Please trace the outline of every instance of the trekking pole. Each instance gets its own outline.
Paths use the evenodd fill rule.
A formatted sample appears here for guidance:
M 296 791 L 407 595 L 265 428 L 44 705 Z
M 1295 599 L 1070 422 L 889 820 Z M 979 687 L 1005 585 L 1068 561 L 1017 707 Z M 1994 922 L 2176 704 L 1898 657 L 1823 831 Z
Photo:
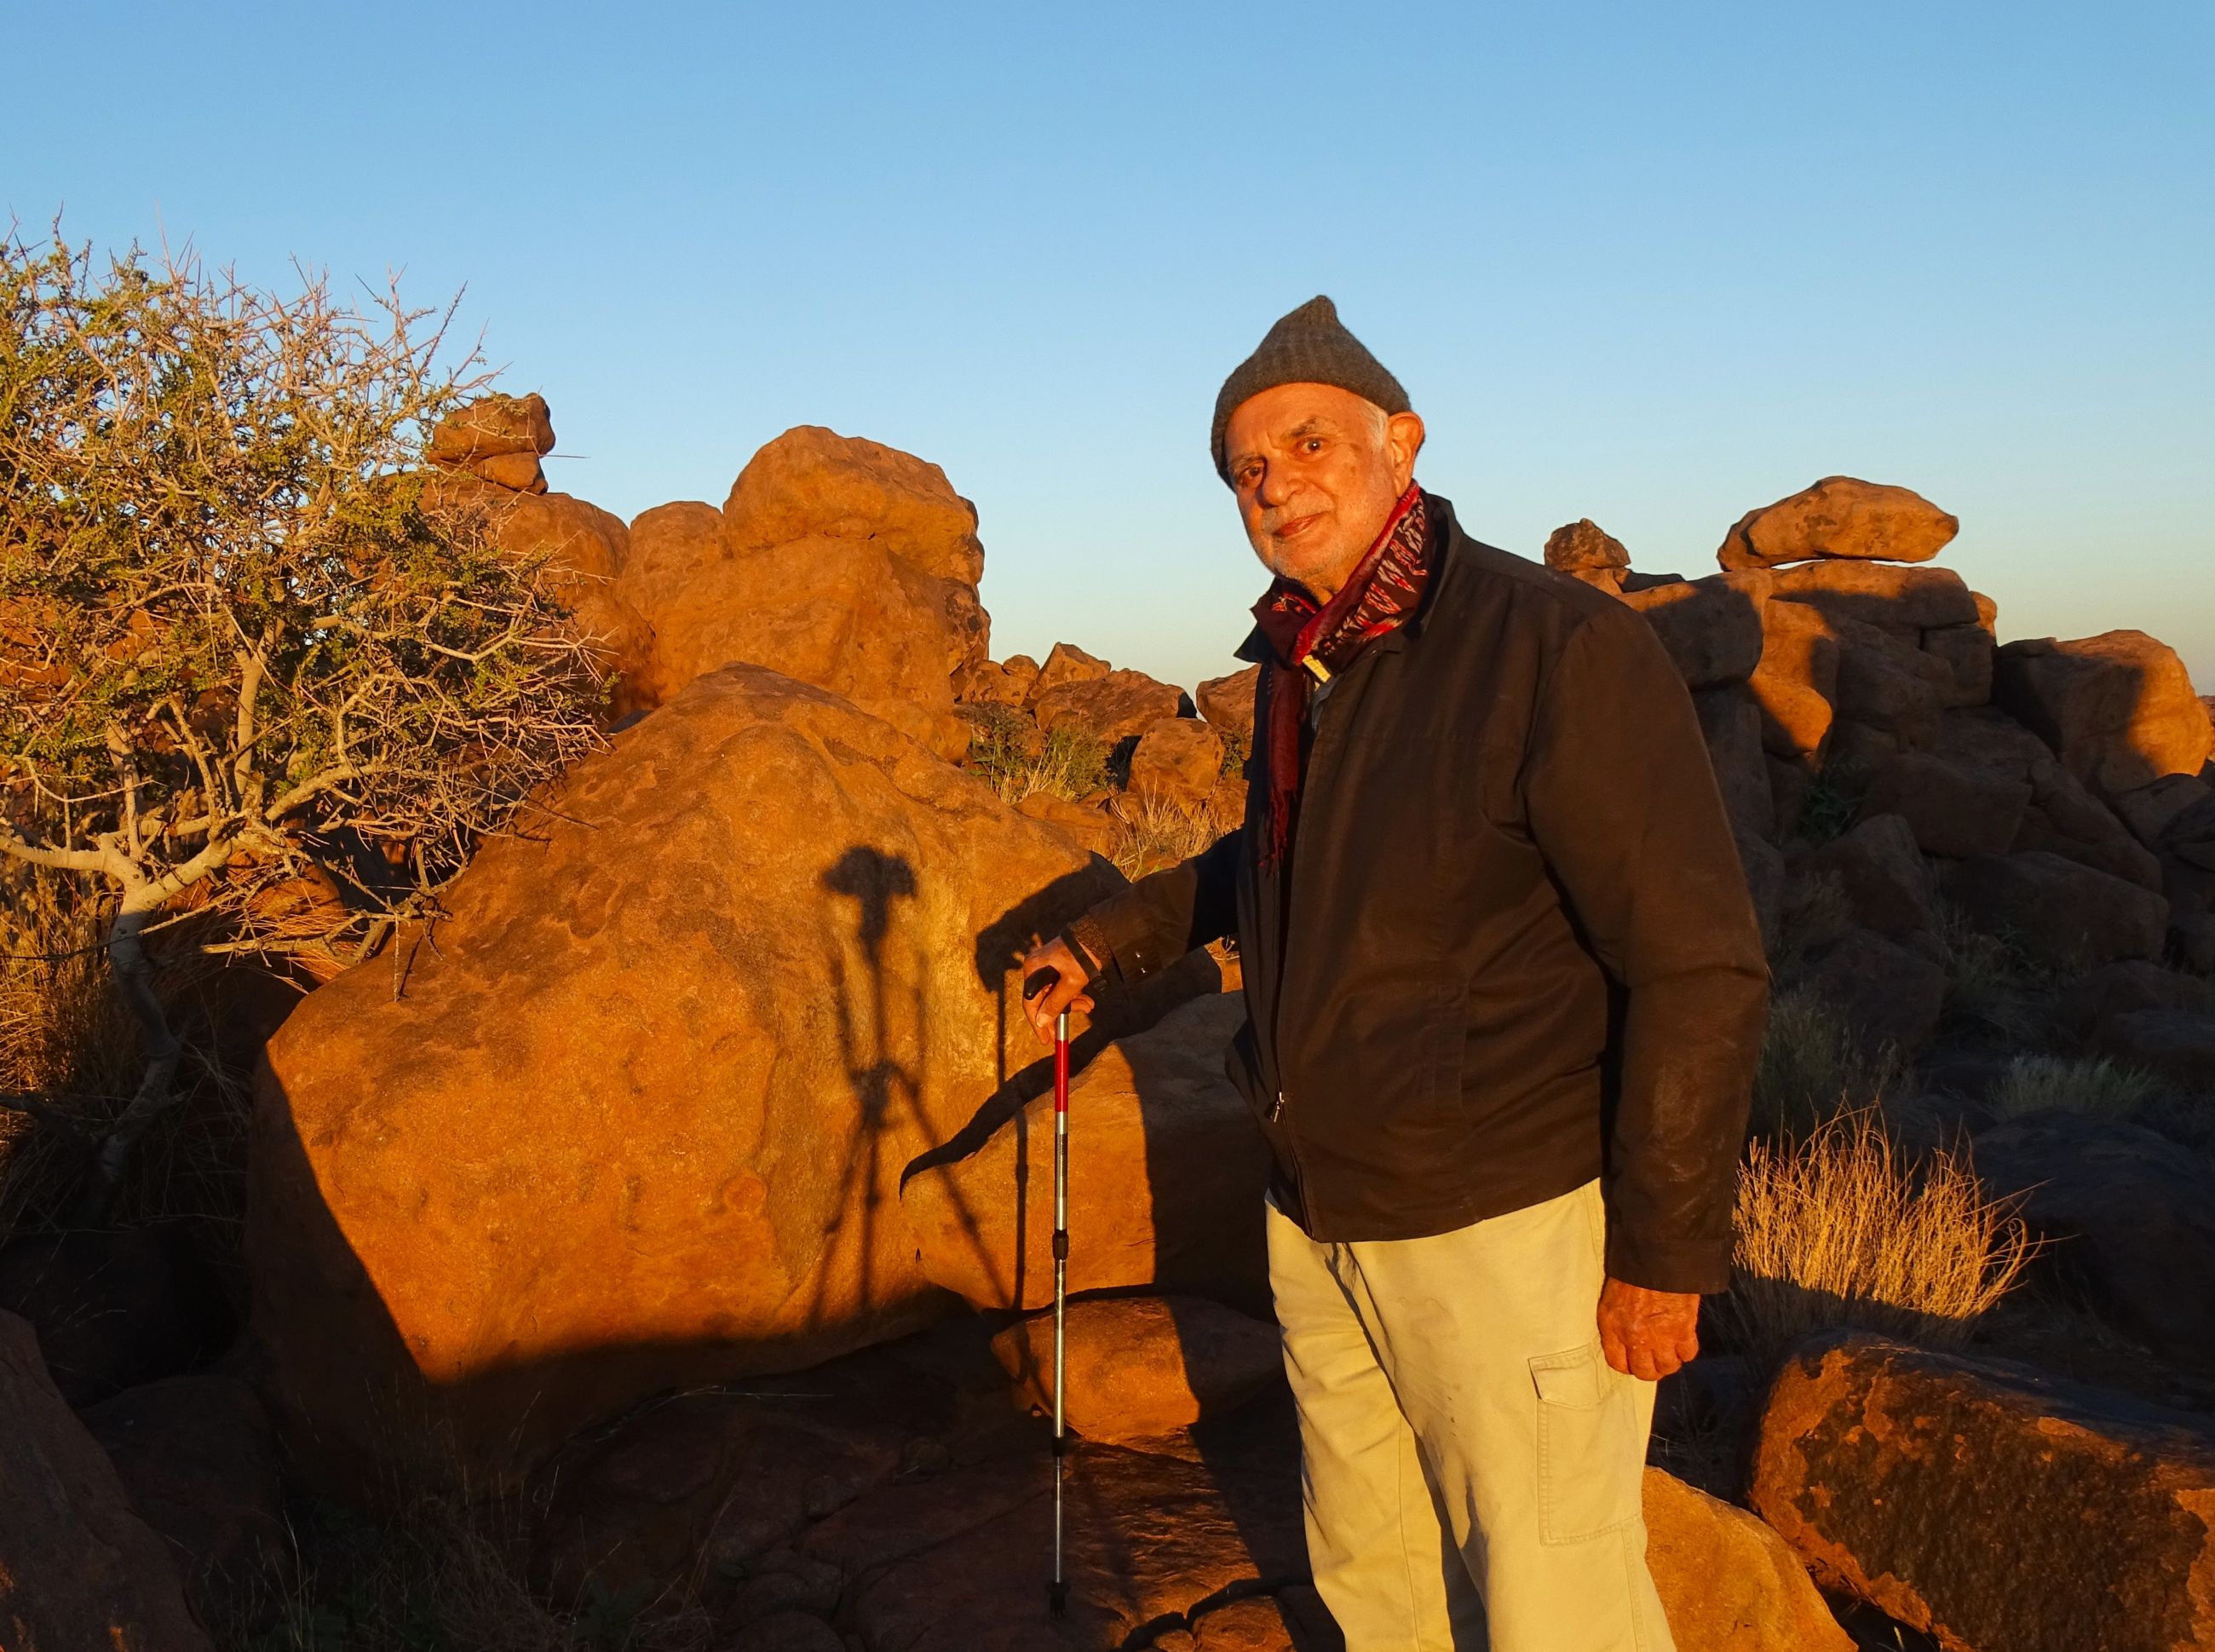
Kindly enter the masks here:
M 1057 1017 L 1054 1053 L 1054 1111 L 1055 1225 L 1052 1237 L 1054 1268 L 1053 1469 L 1054 1476 L 1053 1564 L 1049 1592 L 1050 1614 L 1058 1618 L 1066 1614 L 1067 1587 L 1064 1569 L 1064 1492 L 1066 1447 L 1064 1402 L 1067 1256 L 1069 1252 L 1068 1217 L 1068 1115 L 1069 1075 L 1068 1012 L 1065 1008 Z

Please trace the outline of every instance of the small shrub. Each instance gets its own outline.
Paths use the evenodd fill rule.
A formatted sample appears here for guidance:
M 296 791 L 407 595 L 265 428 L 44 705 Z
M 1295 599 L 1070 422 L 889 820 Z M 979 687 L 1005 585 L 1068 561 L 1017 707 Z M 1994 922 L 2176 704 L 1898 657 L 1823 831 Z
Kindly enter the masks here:
M 1045 791 L 1069 801 L 1079 801 L 1107 786 L 1110 778 L 1107 751 L 1099 741 L 1065 726 L 1047 733 L 1039 751 L 1010 769 L 1004 782 L 997 787 L 1003 799 L 1012 804 L 1034 791 Z
M 2057 1110 L 2099 1116 L 2126 1118 L 2138 1114 L 2162 1095 L 2164 1088 L 2156 1078 L 2139 1070 L 2121 1066 L 2108 1058 L 2065 1058 L 2026 1054 L 2015 1059 L 1985 1099 L 1987 1107 L 1999 1118 L 2016 1118 L 2039 1112 Z
M 1825 766 L 1808 780 L 1795 834 L 1817 846 L 1832 841 L 1850 828 L 1857 818 L 1868 777 L 1854 766 L 1833 763 Z
M 2010 1204 L 1987 1196 L 1967 1159 L 1941 1150 L 1913 1169 L 1868 1111 L 1841 1115 L 1799 1142 L 1752 1144 L 1739 1181 L 1733 1285 L 1717 1306 L 1732 1342 L 1767 1368 L 1799 1337 L 1826 1328 L 1853 1327 L 1942 1348 L 1960 1346 L 1985 1312 L 2017 1282 L 2037 1244 Z
M 1035 726 L 1018 710 L 1006 705 L 989 704 L 962 704 L 957 712 L 972 725 L 969 745 L 962 765 L 977 774 L 1006 799 L 1018 776 L 1027 771 L 1034 758 L 1038 743 Z
M 1939 937 L 1945 949 L 1946 991 L 1942 1029 L 1957 1038 L 2009 1047 L 2036 1047 L 2046 1041 L 2052 1023 L 2051 1003 L 2055 986 L 2051 973 L 2034 965 L 2006 939 L 1972 929 L 1959 909 L 1948 903 L 1942 906 Z
M 1841 1111 L 1874 1105 L 1899 1078 L 1902 1065 L 1898 1052 L 1888 1045 L 1870 1048 L 1859 1039 L 1830 998 L 1809 989 L 1799 987 L 1781 992 L 1772 1000 L 1755 1079 L 1752 1115 L 1753 1129 L 1762 1136 L 1792 1137 L 1819 1129 Z

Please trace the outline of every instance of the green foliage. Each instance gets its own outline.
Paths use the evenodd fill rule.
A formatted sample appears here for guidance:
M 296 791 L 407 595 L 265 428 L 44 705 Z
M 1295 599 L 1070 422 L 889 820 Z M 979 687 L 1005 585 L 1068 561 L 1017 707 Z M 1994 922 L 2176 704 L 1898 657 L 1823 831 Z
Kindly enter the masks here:
M 1846 765 L 1829 764 L 1810 778 L 1805 791 L 1795 835 L 1819 846 L 1831 842 L 1844 833 L 1856 820 L 1868 778 Z
M 503 828 L 524 793 L 592 745 L 602 691 L 586 648 L 533 567 L 501 554 L 479 505 L 427 481 L 420 453 L 427 427 L 482 385 L 471 361 L 442 370 L 440 332 L 394 298 L 365 315 L 335 304 L 320 279 L 288 296 L 255 291 L 188 261 L 156 266 L 135 250 L 96 270 L 89 251 L 0 242 L 0 852 L 105 881 L 130 910 L 160 910 L 184 893 L 255 945 L 256 893 L 313 868 L 349 887 L 357 913 L 427 894 L 459 869 L 481 836 Z
M 1042 734 L 1034 722 L 1022 712 L 1000 705 L 970 705 L 960 709 L 973 728 L 965 765 L 991 784 L 1004 801 L 1013 804 L 1033 792 L 1045 791 L 1070 801 L 1077 801 L 1108 785 L 1113 778 L 1107 751 L 1100 742 L 1065 725 Z

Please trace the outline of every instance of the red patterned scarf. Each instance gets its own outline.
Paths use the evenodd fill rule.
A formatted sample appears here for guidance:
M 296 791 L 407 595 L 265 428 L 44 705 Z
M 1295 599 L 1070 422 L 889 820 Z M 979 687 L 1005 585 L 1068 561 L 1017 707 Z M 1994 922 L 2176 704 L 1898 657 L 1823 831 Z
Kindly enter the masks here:
M 1370 642 L 1399 625 L 1419 607 L 1431 571 L 1430 515 L 1426 495 L 1411 482 L 1373 544 L 1339 592 L 1320 608 L 1302 587 L 1279 577 L 1254 608 L 1260 630 L 1271 648 L 1266 731 L 1269 787 L 1261 857 L 1265 865 L 1280 859 L 1290 842 L 1303 779 L 1305 743 L 1303 735 L 1311 689 L 1350 665 Z

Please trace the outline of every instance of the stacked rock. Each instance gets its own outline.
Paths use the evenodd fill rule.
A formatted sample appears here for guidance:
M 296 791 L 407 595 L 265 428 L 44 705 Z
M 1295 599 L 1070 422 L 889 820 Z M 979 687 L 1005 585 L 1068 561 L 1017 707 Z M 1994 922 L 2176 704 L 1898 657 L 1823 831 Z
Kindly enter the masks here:
M 433 464 L 445 470 L 463 472 L 500 487 L 520 493 L 544 494 L 549 488 L 539 461 L 555 445 L 549 406 L 543 396 L 534 393 L 521 397 L 494 394 L 472 402 L 440 422 L 433 430 L 426 455 Z

